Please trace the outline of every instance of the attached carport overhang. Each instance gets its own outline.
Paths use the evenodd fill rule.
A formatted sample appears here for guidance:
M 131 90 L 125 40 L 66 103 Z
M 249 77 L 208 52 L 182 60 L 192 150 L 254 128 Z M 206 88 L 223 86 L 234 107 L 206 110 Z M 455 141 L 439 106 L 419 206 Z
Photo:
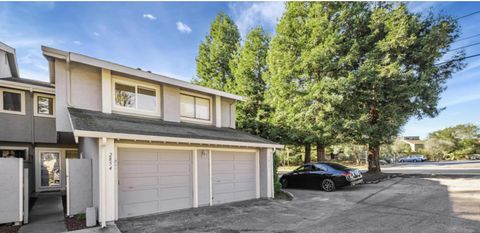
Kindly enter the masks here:
M 208 126 L 185 123 L 168 122 L 158 119 L 150 119 L 114 114 L 108 114 L 100 112 L 73 108 L 69 108 L 69 115 L 74 135 L 76 140 L 80 137 L 105 138 L 109 138 L 121 140 L 134 140 L 152 142 L 177 143 L 225 146 L 280 149 L 284 146 L 254 135 L 249 134 L 238 130 L 227 128 L 218 128 L 214 126 Z

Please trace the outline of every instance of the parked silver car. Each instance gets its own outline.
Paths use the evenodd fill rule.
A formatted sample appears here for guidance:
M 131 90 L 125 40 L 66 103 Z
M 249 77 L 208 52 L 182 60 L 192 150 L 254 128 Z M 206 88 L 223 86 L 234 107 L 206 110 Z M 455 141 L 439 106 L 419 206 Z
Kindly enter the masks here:
M 406 162 L 423 162 L 427 160 L 427 158 L 425 156 L 421 155 L 411 155 L 413 156 L 409 156 L 402 158 L 401 157 L 398 161 L 401 163 Z
M 473 154 L 469 156 L 469 159 L 472 160 L 480 160 L 480 154 Z

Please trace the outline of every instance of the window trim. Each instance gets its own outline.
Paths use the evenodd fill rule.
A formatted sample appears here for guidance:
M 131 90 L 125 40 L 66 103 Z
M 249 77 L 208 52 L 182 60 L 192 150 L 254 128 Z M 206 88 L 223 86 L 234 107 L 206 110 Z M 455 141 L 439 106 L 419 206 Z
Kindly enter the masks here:
M 115 112 L 124 113 L 136 115 L 143 115 L 152 116 L 160 118 L 161 116 L 161 93 L 160 89 L 162 88 L 158 85 L 121 77 L 120 76 L 112 75 L 112 83 L 111 87 L 112 101 L 111 99 L 112 111 Z M 115 84 L 117 83 L 135 87 L 135 106 L 134 108 L 119 106 L 116 104 L 115 97 Z M 155 107 L 157 108 L 153 111 L 138 109 L 138 87 L 147 89 L 151 89 L 155 91 L 156 99 L 157 102 Z
M 0 150 L 25 150 L 26 155 L 25 153 L 26 158 L 24 158 L 24 161 L 30 161 L 29 156 L 30 158 L 29 153 L 29 149 L 28 147 L 18 146 L 0 146 Z
M 195 117 L 194 118 L 181 115 L 181 110 L 179 107 L 180 112 L 179 114 L 182 122 L 204 123 L 211 124 L 213 123 L 213 115 L 212 117 L 213 111 L 212 109 L 213 105 L 213 98 L 210 96 L 182 90 L 181 92 L 180 90 L 180 95 L 184 95 L 194 97 L 194 107 L 196 109 L 195 102 L 195 98 L 199 98 L 206 99 L 209 101 L 209 120 L 197 118 Z M 195 109 L 194 110 L 194 117 L 196 113 Z M 178 104 L 181 104 L 181 100 L 180 103 Z
M 25 91 L 18 90 L 6 88 L 1 87 L 0 90 L 0 113 L 4 113 L 20 115 L 26 115 L 25 110 L 25 103 L 26 105 L 25 97 Z M 14 111 L 4 110 L 4 107 L 3 92 L 7 91 L 6 92 L 16 93 L 20 94 L 21 98 L 21 111 Z
M 34 93 L 33 97 L 34 99 L 34 103 L 33 108 L 34 116 L 40 117 L 44 117 L 55 118 L 56 114 L 55 108 L 56 104 L 55 96 L 41 93 Z M 38 97 L 44 97 L 51 98 L 53 99 L 52 103 L 53 105 L 52 110 L 52 114 L 50 115 L 38 113 Z

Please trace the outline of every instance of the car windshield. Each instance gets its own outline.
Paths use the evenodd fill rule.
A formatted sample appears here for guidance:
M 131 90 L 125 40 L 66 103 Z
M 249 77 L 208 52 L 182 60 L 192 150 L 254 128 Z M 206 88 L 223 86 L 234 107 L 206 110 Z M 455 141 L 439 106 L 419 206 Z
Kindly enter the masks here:
M 340 164 L 332 163 L 326 163 L 324 164 L 336 170 L 349 170 L 349 168 Z

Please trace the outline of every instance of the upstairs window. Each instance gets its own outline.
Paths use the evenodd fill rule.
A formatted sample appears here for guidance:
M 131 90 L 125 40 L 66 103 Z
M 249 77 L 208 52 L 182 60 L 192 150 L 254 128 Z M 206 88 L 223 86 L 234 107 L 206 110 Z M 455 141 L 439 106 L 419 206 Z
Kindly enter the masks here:
M 34 107 L 34 115 L 37 116 L 49 117 L 53 117 L 55 116 L 54 107 L 55 103 L 54 96 L 50 95 L 38 94 L 34 94 L 34 102 L 35 100 Z
M 181 117 L 186 121 L 190 120 L 199 121 L 211 122 L 211 98 L 206 96 L 199 96 L 182 93 L 180 97 L 180 103 Z
M 136 113 L 143 114 L 159 116 L 160 91 L 158 86 L 153 85 L 146 83 L 120 79 L 113 79 L 113 94 L 114 110 L 126 112 Z
M 24 91 L 13 90 L 9 89 L 0 89 L 0 112 L 25 115 L 25 95 Z

